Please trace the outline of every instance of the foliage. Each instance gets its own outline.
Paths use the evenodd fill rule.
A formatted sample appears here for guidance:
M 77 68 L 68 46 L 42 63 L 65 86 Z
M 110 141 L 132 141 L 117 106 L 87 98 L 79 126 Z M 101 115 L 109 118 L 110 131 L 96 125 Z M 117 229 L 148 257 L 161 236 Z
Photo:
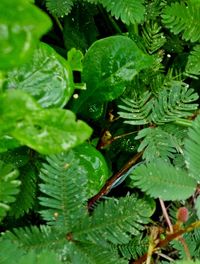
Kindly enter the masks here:
M 0 6 L 0 169 L 0 263 L 4 264 L 25 263 L 107 264 L 178 263 L 197 263 L 200 258 L 200 198 L 199 194 L 200 154 L 199 81 L 200 70 L 199 25 L 200 4 L 199 0 L 82 0 L 12 0 L 8 1 L 2 0 Z M 180 212 L 186 212 L 186 217 L 180 217 Z

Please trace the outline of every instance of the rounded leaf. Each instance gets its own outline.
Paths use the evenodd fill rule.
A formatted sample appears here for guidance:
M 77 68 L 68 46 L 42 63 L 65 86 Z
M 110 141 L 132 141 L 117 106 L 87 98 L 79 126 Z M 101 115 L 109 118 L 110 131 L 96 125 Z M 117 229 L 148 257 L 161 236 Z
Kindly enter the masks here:
M 74 88 L 72 71 L 67 61 L 58 54 L 56 52 L 53 48 L 44 43 L 40 43 L 39 47 L 35 51 L 30 61 L 23 65 L 9 72 L 6 84 L 6 87 L 9 89 L 13 88 L 22 90 L 28 93 L 34 97 L 42 107 L 46 108 L 53 107 L 63 107 L 67 102 L 71 96 L 73 92 Z
M 102 154 L 92 146 L 86 143 L 81 145 L 80 145 L 73 149 L 75 156 L 80 162 L 80 166 L 83 166 L 86 172 L 87 172 L 88 184 L 88 196 L 90 197 L 94 195 L 102 188 L 109 176 L 109 172 L 108 167 L 104 158 Z
M 0 21 L 0 70 L 7 70 L 20 65 L 26 61 L 31 55 L 39 39 L 42 35 L 48 31 L 51 26 L 51 22 L 48 16 L 40 10 L 35 6 L 23 0 L 0 0 L 0 7 L 1 12 Z

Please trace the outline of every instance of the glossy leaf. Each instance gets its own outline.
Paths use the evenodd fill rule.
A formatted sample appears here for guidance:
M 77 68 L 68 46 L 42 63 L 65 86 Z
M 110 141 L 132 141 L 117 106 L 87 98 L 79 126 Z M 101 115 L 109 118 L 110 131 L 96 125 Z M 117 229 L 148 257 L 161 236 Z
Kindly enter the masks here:
M 87 90 L 81 92 L 79 97 L 74 103 L 73 109 L 78 112 L 81 112 L 89 102 L 92 103 L 99 103 L 112 100 L 116 98 L 122 94 L 125 89 L 127 84 L 131 82 L 133 79 L 142 69 L 150 67 L 152 62 L 152 58 L 142 52 L 132 40 L 127 37 L 123 36 L 114 36 L 96 41 L 89 49 L 85 56 L 83 63 L 83 80 L 87 85 Z
M 88 180 L 88 196 L 90 197 L 96 194 L 103 186 L 108 178 L 109 174 L 108 167 L 104 158 L 102 154 L 92 146 L 86 143 L 85 143 L 73 149 L 75 156 L 80 162 L 80 166 L 83 166 L 86 172 Z
M 28 95 L 21 91 L 13 90 L 3 94 L 0 98 L 0 112 L 1 116 L 0 123 L 0 133 L 10 135 L 20 141 L 21 144 L 28 146 L 43 154 L 51 154 L 56 153 L 70 149 L 70 148 L 82 143 L 91 136 L 92 129 L 87 124 L 80 120 L 76 121 L 76 117 L 72 111 L 61 109 L 43 109 Z M 16 109 L 20 109 L 17 112 Z
M 22 90 L 32 95 L 38 102 L 41 106 L 45 108 L 52 107 L 63 107 L 67 102 L 71 96 L 74 89 L 72 71 L 70 67 L 68 62 L 62 57 L 51 47 L 44 43 L 40 43 L 39 47 L 35 51 L 31 59 L 25 64 L 13 70 L 8 73 L 7 81 L 5 86 L 9 89 L 11 88 L 18 89 Z
M 72 69 L 72 70 L 76 71 L 80 71 L 81 73 L 82 69 L 82 61 L 84 57 L 82 52 L 81 51 L 74 48 L 73 48 L 66 54 L 68 55 L 68 59 L 70 66 Z
M 0 139 L 0 153 L 2 152 L 6 152 L 7 150 L 15 148 L 20 146 L 21 145 L 19 141 L 9 136 L 5 135 L 3 136 L 1 136 Z
M 31 4 L 26 0 L 0 0 L 0 8 L 1 12 L 0 19 L 0 69 L 7 70 L 19 65 L 20 65 L 29 59 L 41 36 L 49 30 L 51 26 L 51 22 L 48 16 L 35 6 Z

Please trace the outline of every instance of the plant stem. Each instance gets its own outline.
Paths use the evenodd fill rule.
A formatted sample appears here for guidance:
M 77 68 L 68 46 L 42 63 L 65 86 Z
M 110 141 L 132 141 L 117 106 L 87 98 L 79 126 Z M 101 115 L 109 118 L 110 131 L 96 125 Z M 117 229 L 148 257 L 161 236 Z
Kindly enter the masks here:
M 108 179 L 104 186 L 102 188 L 96 195 L 89 199 L 88 204 L 88 209 L 92 208 L 92 207 L 95 203 L 97 201 L 104 195 L 105 195 L 110 191 L 111 187 L 116 180 L 118 179 L 126 172 L 139 160 L 143 153 L 144 152 L 139 152 L 124 165 L 121 170 L 120 170 Z
M 164 203 L 162 199 L 159 198 L 159 200 L 163 214 L 164 217 L 168 225 L 170 232 L 171 233 L 173 233 L 173 229 L 169 216 L 167 212 L 167 210 Z
M 61 31 L 62 33 L 63 31 L 63 27 L 57 16 L 53 16 L 58 26 Z

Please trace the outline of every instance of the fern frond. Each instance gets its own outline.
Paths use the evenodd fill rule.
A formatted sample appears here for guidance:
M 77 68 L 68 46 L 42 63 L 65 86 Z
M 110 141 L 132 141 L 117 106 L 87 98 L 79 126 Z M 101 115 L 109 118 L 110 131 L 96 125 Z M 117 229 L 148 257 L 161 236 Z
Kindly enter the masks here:
M 117 252 L 112 249 L 111 249 L 110 245 L 107 245 L 107 247 L 103 247 L 102 245 L 89 244 L 89 243 L 86 244 L 78 242 L 79 243 L 75 243 L 71 244 L 70 253 L 70 258 L 72 262 L 72 263 L 91 264 L 119 264 L 128 264 L 128 262 L 120 258 Z
M 56 16 L 58 17 L 62 17 L 70 13 L 74 3 L 74 0 L 46 0 L 46 6 L 48 10 L 51 14 Z
M 152 54 L 158 50 L 165 44 L 166 40 L 165 36 L 164 35 L 161 31 L 161 26 L 159 26 L 157 22 L 148 21 L 143 28 L 142 33 L 143 40 L 146 48 L 149 54 Z
M 142 237 L 140 234 L 139 236 L 133 237 L 129 243 L 128 244 L 120 245 L 118 247 L 120 254 L 125 258 L 129 260 L 132 259 L 136 259 L 143 255 L 148 249 L 149 240 L 147 237 L 143 238 Z
M 2 240 L 0 240 L 0 245 L 1 245 L 7 240 L 11 241 L 13 243 L 26 252 L 27 252 L 33 249 L 33 247 L 36 252 L 40 252 L 45 249 L 61 250 L 65 244 L 66 242 L 66 238 L 64 233 L 57 230 L 51 228 L 51 227 L 42 225 L 44 226 L 39 227 L 33 226 L 21 228 L 16 228 L 12 230 L 12 232 L 9 231 L 5 233 Z
M 188 58 L 188 61 L 186 65 L 186 69 L 185 70 L 187 75 L 194 78 L 197 78 L 196 75 L 200 75 L 200 45 L 196 45 L 192 51 L 191 52 Z
M 139 146 L 138 151 L 139 152 L 144 150 L 143 157 L 147 162 L 153 161 L 158 158 L 166 159 L 171 158 L 173 158 L 174 154 L 176 151 L 175 145 L 172 139 L 168 133 L 164 131 L 161 127 L 157 127 L 155 128 L 145 128 L 139 131 L 138 135 L 134 138 L 137 139 L 143 139 Z
M 17 245 L 9 240 L 4 239 L 6 240 L 1 239 L 0 242 L 0 248 L 1 246 L 0 255 L 0 263 L 3 264 L 16 264 L 16 259 L 18 260 L 24 253 L 24 251 L 23 250 L 18 248 Z
M 0 221 L 5 216 L 7 212 L 10 208 L 9 204 L 14 202 L 16 200 L 16 196 L 19 191 L 19 186 L 21 182 L 17 179 L 19 175 L 19 172 L 16 168 L 15 170 L 11 164 L 7 164 L 1 161 L 0 162 Z
M 20 191 L 17 195 L 16 197 L 16 201 L 12 204 L 11 209 L 9 213 L 9 215 L 13 216 L 16 218 L 18 218 L 29 212 L 29 211 L 33 206 L 35 202 L 36 196 L 36 180 L 37 178 L 36 173 L 34 168 L 33 168 L 30 164 L 25 166 L 20 169 L 20 174 L 19 179 L 21 182 Z
M 188 137 L 185 141 L 185 157 L 186 165 L 188 169 L 190 174 L 198 181 L 200 180 L 200 116 L 198 116 L 193 122 L 192 126 L 189 130 L 188 133 Z
M 192 103 L 198 99 L 198 94 L 193 92 L 195 91 L 189 87 L 188 89 L 188 85 L 182 82 L 176 81 L 171 81 L 164 90 L 160 92 L 157 99 L 154 104 L 152 111 L 151 118 L 152 122 L 156 124 L 163 124 L 169 122 L 173 122 L 177 120 L 175 119 L 187 117 L 191 115 L 192 115 L 193 111 L 197 109 L 198 105 L 199 104 Z
M 111 15 L 115 16 L 118 20 L 119 17 L 126 25 L 133 24 L 141 23 L 144 19 L 145 10 L 145 6 L 143 5 L 144 1 L 145 0 L 111 0 L 113 1 L 107 0 L 99 0 L 99 4 L 100 3 L 105 7 L 108 12 L 111 12 Z
M 79 165 L 79 160 L 75 158 L 74 154 L 72 151 L 65 153 L 48 157 L 47 158 L 48 164 L 44 163 L 41 171 L 40 178 L 45 182 L 40 185 L 40 189 L 43 194 L 43 197 L 40 197 L 40 204 L 48 209 L 40 211 L 42 217 L 52 225 L 58 226 L 62 226 L 66 231 L 72 228 L 80 218 L 84 216 L 87 211 L 83 204 L 86 203 L 87 198 L 86 193 L 87 188 L 86 185 L 87 181 L 86 174 L 83 167 Z
M 119 108 L 126 111 L 119 112 L 120 117 L 124 118 L 126 120 L 125 123 L 133 125 L 138 125 L 150 123 L 159 124 L 157 125 L 175 121 L 179 118 L 187 117 L 192 115 L 193 111 L 197 109 L 198 104 L 192 103 L 198 99 L 198 94 L 193 92 L 195 91 L 187 86 L 189 85 L 179 81 L 172 81 L 164 85 L 166 86 L 158 95 L 158 97 L 151 98 L 151 94 L 149 92 L 145 92 L 143 96 L 139 97 L 138 100 L 136 95 L 132 100 L 127 98 L 123 99 L 125 106 L 119 105 Z
M 119 116 L 124 119 L 126 120 L 123 122 L 128 124 L 135 125 L 141 125 L 149 123 L 150 120 L 149 117 L 151 110 L 152 106 L 151 95 L 151 93 L 147 91 L 141 95 L 137 96 L 136 92 L 132 99 L 127 98 L 123 98 L 122 101 L 125 104 L 123 105 L 118 105 L 118 108 L 123 111 L 118 112 Z
M 102 241 L 108 241 L 114 244 L 119 244 L 127 243 L 130 239 L 129 234 L 138 235 L 140 231 L 144 229 L 144 224 L 149 223 L 149 217 L 153 214 L 152 204 L 149 200 L 141 199 L 136 198 L 138 197 L 131 195 L 133 196 L 129 196 L 118 199 L 120 200 L 111 199 L 99 204 L 96 208 L 92 216 L 86 216 L 81 223 L 81 226 L 77 226 L 74 230 L 74 239 L 81 241 L 87 240 L 96 243 L 101 244 L 106 243 Z
M 200 20 L 200 2 L 195 0 L 190 0 L 186 3 L 185 1 L 172 3 L 171 6 L 167 6 L 164 10 L 163 15 L 162 13 L 163 22 L 166 26 L 172 32 L 176 35 L 180 33 L 182 33 L 182 38 L 186 40 L 186 41 L 190 40 L 192 42 L 199 41 L 200 39 L 200 26 L 199 28 Z
M 45 250 L 40 253 L 36 253 L 36 252 L 32 250 L 27 254 L 23 256 L 19 259 L 18 259 L 17 263 L 20 264 L 42 264 L 40 263 L 49 264 L 61 264 L 64 262 L 61 262 L 58 258 L 58 257 L 55 253 L 50 251 L 51 250 Z
M 143 164 L 137 167 L 131 174 L 132 186 L 136 186 L 146 193 L 152 197 L 156 198 L 160 198 L 164 200 L 183 200 L 188 198 L 194 193 L 196 185 L 196 181 L 188 175 L 186 171 L 177 167 L 174 167 L 169 163 L 162 160 L 156 160 L 158 161 L 143 165 Z

